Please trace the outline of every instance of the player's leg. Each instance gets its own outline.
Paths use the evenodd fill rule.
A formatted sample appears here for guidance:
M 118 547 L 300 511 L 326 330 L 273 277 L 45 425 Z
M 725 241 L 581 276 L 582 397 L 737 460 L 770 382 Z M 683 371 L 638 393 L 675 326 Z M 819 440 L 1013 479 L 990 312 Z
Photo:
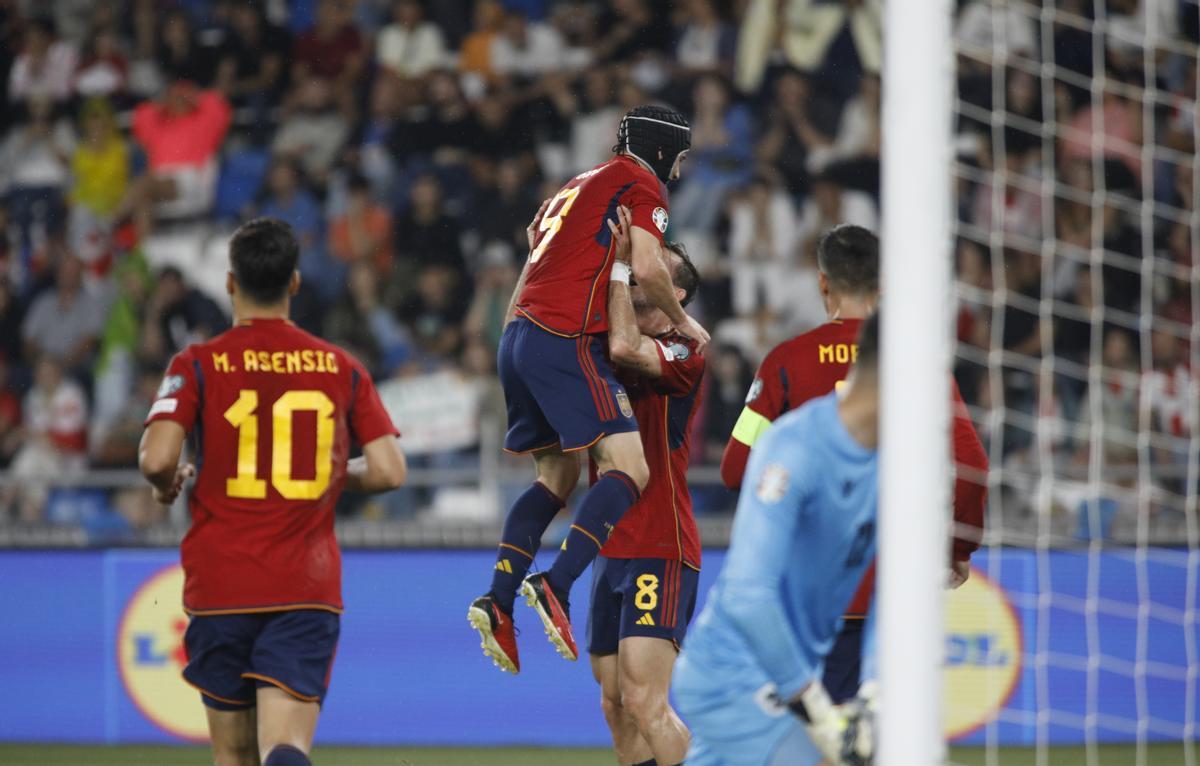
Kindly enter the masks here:
M 249 670 L 242 676 L 257 685 L 258 725 L 258 743 L 264 766 L 306 766 L 320 707 L 328 688 L 340 630 L 340 615 L 322 610 L 293 610 L 263 616 L 264 626 L 255 642 Z
M 601 707 L 613 740 L 614 752 L 617 758 L 619 766 L 638 766 L 654 759 L 649 745 L 641 735 L 636 722 L 623 706 L 619 679 L 618 654 L 599 655 L 591 654 L 591 660 L 593 675 L 601 687 Z
M 304 701 L 273 685 L 264 685 L 257 689 L 258 723 L 258 744 L 263 766 L 310 766 L 311 762 L 307 755 L 311 749 L 319 712 L 319 703 Z
M 690 735 L 686 726 L 671 707 L 668 697 L 672 670 L 676 657 L 676 649 L 671 641 L 640 636 L 630 636 L 621 641 L 618 657 L 619 682 L 622 708 L 635 722 L 638 730 L 648 745 L 657 763 L 666 766 L 682 763 L 688 750 Z
M 832 701 L 836 704 L 841 704 L 854 698 L 858 690 L 860 682 L 863 628 L 864 620 L 846 618 L 832 648 L 826 658 L 823 676 L 823 683 Z
M 212 707 L 205 707 L 212 748 L 214 766 L 259 766 L 259 751 L 257 737 L 256 710 L 252 707 L 236 710 L 219 710 Z

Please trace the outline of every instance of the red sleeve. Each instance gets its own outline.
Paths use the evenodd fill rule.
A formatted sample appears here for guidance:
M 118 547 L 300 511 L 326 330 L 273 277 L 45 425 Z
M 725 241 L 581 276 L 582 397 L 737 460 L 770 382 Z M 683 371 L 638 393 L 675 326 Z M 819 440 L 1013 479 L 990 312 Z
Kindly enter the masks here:
M 365 445 L 381 437 L 389 435 L 396 436 L 400 435 L 381 401 L 377 390 L 369 374 L 356 360 L 351 360 L 353 398 L 350 415 L 351 430 L 355 440 L 361 445 Z
M 673 338 L 669 342 L 655 341 L 655 346 L 660 358 L 661 368 L 661 376 L 652 382 L 652 388 L 659 393 L 671 396 L 684 396 L 690 393 L 703 375 L 705 368 L 705 359 L 695 352 L 695 344 L 689 339 L 685 340 Z
M 652 189 L 646 182 L 639 181 L 634 183 L 630 189 L 624 196 L 622 203 L 630 208 L 632 216 L 632 225 L 643 229 L 655 235 L 660 242 L 664 242 L 664 236 L 668 223 L 668 216 L 667 205 L 658 189 Z
M 785 412 L 783 385 L 780 366 L 774 350 L 763 360 L 747 395 L 746 404 L 749 408 L 772 422 Z
M 178 422 L 189 434 L 194 424 L 199 408 L 199 394 L 202 381 L 202 372 L 188 347 L 175 356 L 169 366 L 145 421 L 146 425 L 158 421 L 169 421 Z
M 722 480 L 726 487 L 732 490 L 739 489 L 743 480 L 746 467 L 750 453 L 750 447 L 735 439 L 731 438 L 728 442 L 723 453 L 720 468 Z
M 955 560 L 964 561 L 979 547 L 984 521 L 987 494 L 986 473 L 988 469 L 988 458 L 969 416 L 957 386 L 953 384 L 953 419 L 952 446 L 956 472 L 954 491 L 954 510 L 955 532 L 952 555 Z

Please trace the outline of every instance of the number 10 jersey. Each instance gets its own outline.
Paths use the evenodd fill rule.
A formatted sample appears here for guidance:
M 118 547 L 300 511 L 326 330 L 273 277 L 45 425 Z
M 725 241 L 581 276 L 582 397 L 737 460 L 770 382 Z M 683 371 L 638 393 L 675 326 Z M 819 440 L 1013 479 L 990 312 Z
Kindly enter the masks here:
M 666 188 L 653 173 L 628 156 L 621 155 L 572 179 L 554 197 L 540 224 L 529 259 L 524 288 L 517 301 L 517 311 L 545 330 L 567 337 L 608 332 L 608 286 L 612 268 L 611 234 L 606 221 L 617 221 L 617 207 L 623 205 L 631 209 L 633 225 L 652 233 L 662 242 L 668 223 Z
M 239 613 L 296 609 L 341 610 L 341 561 L 334 533 L 334 509 L 343 488 L 352 440 L 363 445 L 386 435 L 398 435 L 365 368 L 346 352 L 307 333 L 284 320 L 257 320 L 243 323 L 207 342 L 188 346 L 172 360 L 146 422 L 167 420 L 179 423 L 191 437 L 198 475 L 189 499 L 192 522 L 180 550 L 185 574 L 184 607 L 190 614 Z

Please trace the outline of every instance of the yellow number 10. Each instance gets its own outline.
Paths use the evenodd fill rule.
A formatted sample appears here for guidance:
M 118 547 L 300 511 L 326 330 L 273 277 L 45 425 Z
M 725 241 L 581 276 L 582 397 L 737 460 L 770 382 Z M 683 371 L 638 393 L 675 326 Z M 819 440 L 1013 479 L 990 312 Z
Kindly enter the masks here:
M 331 459 L 334 436 L 334 404 L 324 392 L 313 390 L 288 391 L 272 405 L 271 482 L 280 495 L 289 500 L 311 500 L 320 497 L 328 487 L 332 468 Z M 241 389 L 238 399 L 224 413 L 225 419 L 238 430 L 237 475 L 226 481 L 226 494 L 231 498 L 262 499 L 266 497 L 266 482 L 257 476 L 258 445 L 258 419 L 255 414 L 258 404 L 258 391 Z M 311 411 L 317 414 L 316 432 L 315 475 L 313 479 L 292 479 L 292 456 L 294 414 L 299 411 Z
M 547 233 L 538 245 L 531 253 L 529 259 L 531 263 L 536 263 L 543 255 L 550 242 L 561 228 L 563 219 L 568 213 L 580 191 L 579 187 L 562 189 L 552 200 L 546 211 L 558 209 L 554 214 L 544 216 L 539 226 L 539 230 Z

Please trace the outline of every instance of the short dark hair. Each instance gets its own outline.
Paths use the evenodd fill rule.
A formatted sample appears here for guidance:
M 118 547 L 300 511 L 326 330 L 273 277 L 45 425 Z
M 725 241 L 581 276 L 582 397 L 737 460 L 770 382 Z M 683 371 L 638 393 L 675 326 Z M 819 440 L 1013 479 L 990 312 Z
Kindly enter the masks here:
M 299 253 L 298 244 L 291 227 L 285 221 L 269 218 L 256 218 L 245 223 L 235 232 L 230 244 L 230 262 L 235 281 L 240 288 L 253 302 L 264 305 L 273 304 L 285 297 L 293 274 L 296 270 Z
M 880 311 L 878 308 L 865 319 L 860 328 L 857 344 L 857 351 L 856 364 L 861 367 L 877 367 L 879 360 L 880 334 Z
M 841 224 L 827 231 L 820 239 L 817 248 L 818 267 L 825 276 L 834 291 L 854 295 L 869 295 L 879 292 L 879 241 L 877 235 L 862 227 L 850 224 Z
M 700 275 L 697 268 L 691 260 L 683 244 L 679 242 L 667 242 L 666 247 L 680 258 L 680 263 L 673 269 L 672 278 L 673 285 L 684 290 L 685 294 L 680 303 L 684 307 L 690 304 L 698 291 L 700 283 Z

